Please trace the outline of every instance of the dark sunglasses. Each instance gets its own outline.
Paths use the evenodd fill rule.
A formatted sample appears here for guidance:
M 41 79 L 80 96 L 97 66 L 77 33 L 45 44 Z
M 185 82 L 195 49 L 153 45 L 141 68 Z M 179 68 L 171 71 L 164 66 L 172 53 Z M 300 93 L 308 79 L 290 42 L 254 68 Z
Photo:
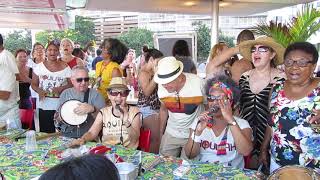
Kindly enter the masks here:
M 293 66 L 294 63 L 296 63 L 296 65 L 300 67 L 304 67 L 308 66 L 309 62 L 311 64 L 315 62 L 304 59 L 298 60 L 287 59 L 284 61 L 284 65 L 287 67 L 289 67 Z
M 112 90 L 110 90 L 108 91 L 111 96 L 118 96 L 120 94 L 121 97 L 127 97 L 129 94 L 130 90 L 118 91 Z
M 263 53 L 269 51 L 269 47 L 265 46 L 259 46 L 258 48 L 254 47 L 251 48 L 251 53 L 253 53 L 257 51 L 260 53 Z
M 87 82 L 89 81 L 89 77 L 84 77 L 86 78 L 76 78 L 76 81 L 79 83 L 84 82 L 82 81 Z
M 217 96 L 209 95 L 208 97 L 207 95 L 207 100 L 210 102 L 212 102 L 216 100 L 219 100 L 224 98 L 224 96 Z

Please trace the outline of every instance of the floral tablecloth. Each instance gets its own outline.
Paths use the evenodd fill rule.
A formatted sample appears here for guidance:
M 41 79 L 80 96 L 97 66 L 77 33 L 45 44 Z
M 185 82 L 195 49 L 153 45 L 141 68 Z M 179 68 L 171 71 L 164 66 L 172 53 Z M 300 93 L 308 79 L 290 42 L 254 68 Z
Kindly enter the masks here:
M 66 145 L 70 142 L 70 138 L 58 137 L 52 137 L 37 142 L 37 150 L 31 153 L 27 153 L 25 150 L 25 139 L 20 139 L 17 141 L 12 140 L 12 141 L 5 140 L 1 137 L 8 137 L 12 138 L 18 131 L 6 132 L 0 132 L 0 172 L 4 175 L 7 180 L 24 179 L 30 179 L 38 176 L 51 167 L 63 161 L 61 158 L 61 153 L 66 149 Z M 191 170 L 187 174 L 182 177 L 173 176 L 173 171 L 178 168 L 182 161 L 181 159 L 166 157 L 161 157 L 154 154 L 142 152 L 142 164 L 152 161 L 156 158 L 161 158 L 163 161 L 152 169 L 142 174 L 138 179 L 235 179 L 239 180 L 254 179 L 258 179 L 254 171 L 237 169 L 209 163 L 204 163 L 192 161 L 190 163 Z M 127 149 L 115 145 L 109 153 L 115 153 L 121 157 L 125 161 L 137 164 L 138 158 L 137 153 L 139 151 L 132 149 Z M 88 143 L 85 145 L 89 147 L 94 147 L 100 144 Z

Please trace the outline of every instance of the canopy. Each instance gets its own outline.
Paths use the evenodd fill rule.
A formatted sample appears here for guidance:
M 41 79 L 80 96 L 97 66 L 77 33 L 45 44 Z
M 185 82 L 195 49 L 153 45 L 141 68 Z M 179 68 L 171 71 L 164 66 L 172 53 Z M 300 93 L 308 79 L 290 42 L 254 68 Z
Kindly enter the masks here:
M 66 4 L 65 0 L 0 0 L 0 27 L 5 28 L 18 28 L 37 29 L 41 29 L 62 30 L 68 27 L 68 18 L 66 14 Z
M 200 14 L 198 15 L 213 15 L 215 10 L 213 12 L 213 2 L 219 0 L 120 0 L 116 1 L 112 0 L 0 0 L 0 27 L 7 28 L 17 28 L 40 29 L 62 30 L 68 27 L 68 21 L 67 10 L 70 10 L 79 8 L 89 10 L 123 11 L 136 12 L 167 13 Z M 245 16 L 253 14 L 265 12 L 271 10 L 303 3 L 311 2 L 314 0 L 233 0 L 221 0 L 219 3 L 219 12 L 216 14 L 227 16 Z
M 124 11 L 136 12 L 167 13 L 174 13 L 193 14 L 212 15 L 212 2 L 215 0 L 121 0 L 117 1 L 111 0 L 82 0 L 82 5 L 85 9 L 90 10 Z M 219 0 L 219 15 L 224 16 L 245 16 L 265 12 L 271 10 L 280 8 L 315 1 L 313 0 L 223 0 Z M 78 6 L 82 6 L 79 3 Z

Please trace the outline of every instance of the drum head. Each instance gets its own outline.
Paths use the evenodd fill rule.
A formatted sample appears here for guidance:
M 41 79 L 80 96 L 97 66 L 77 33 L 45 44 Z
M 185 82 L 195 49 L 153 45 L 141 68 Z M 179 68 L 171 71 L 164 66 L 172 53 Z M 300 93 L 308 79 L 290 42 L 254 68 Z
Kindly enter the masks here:
M 82 103 L 80 101 L 76 100 L 69 100 L 65 102 L 64 102 L 61 107 L 60 111 L 60 115 L 63 121 L 68 124 L 71 125 L 79 125 L 85 122 L 87 118 L 88 115 L 87 114 L 83 115 L 79 115 L 75 113 L 74 114 L 74 110 L 77 106 L 78 108 L 78 103 Z
M 320 177 L 320 175 L 315 171 L 313 169 L 300 166 L 296 166 L 292 165 L 293 166 L 285 166 L 278 169 L 271 174 L 268 178 L 268 180 L 318 180 Z

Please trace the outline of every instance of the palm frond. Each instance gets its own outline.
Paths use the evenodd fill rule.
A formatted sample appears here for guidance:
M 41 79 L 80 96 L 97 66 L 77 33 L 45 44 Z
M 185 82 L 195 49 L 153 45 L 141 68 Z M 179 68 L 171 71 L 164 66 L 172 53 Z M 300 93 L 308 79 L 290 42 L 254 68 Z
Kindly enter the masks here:
M 317 31 L 318 31 L 320 27 L 317 21 L 320 16 L 320 11 L 317 10 L 311 6 L 307 5 L 301 11 L 297 13 L 297 17 L 292 20 L 289 25 L 290 26 L 290 30 L 289 32 L 292 38 L 292 42 L 303 41 L 307 41 L 308 38 Z
M 255 33 L 259 35 L 265 35 L 271 37 L 284 46 L 289 42 L 291 38 L 289 32 L 288 28 L 286 25 L 279 23 L 271 21 L 269 23 L 261 23 L 257 25 L 253 28 Z
M 320 11 L 316 9 L 309 5 L 306 5 L 301 11 L 297 13 L 297 16 L 292 19 L 289 23 L 285 24 L 270 21 L 269 24 L 262 22 L 253 27 L 255 33 L 259 35 L 265 35 L 273 38 L 279 43 L 286 47 L 290 44 L 294 42 L 302 41 L 306 41 L 315 33 L 320 30 L 320 20 L 319 22 L 320 15 Z

